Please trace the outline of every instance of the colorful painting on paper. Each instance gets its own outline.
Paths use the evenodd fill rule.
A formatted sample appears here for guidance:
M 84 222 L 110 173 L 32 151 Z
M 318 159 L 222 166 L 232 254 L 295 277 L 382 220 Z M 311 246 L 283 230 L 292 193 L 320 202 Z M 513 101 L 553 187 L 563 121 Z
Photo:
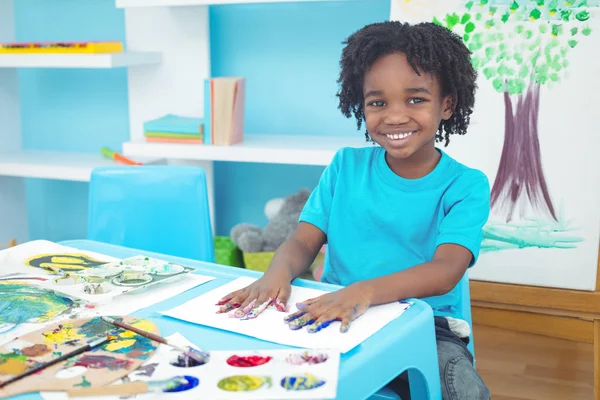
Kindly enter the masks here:
M 20 324 L 27 323 L 42 323 L 51 321 L 61 316 L 67 315 L 74 311 L 77 307 L 77 301 L 67 296 L 32 284 L 28 281 L 10 280 L 0 281 L 0 334 L 9 332 Z
M 596 153 L 595 113 L 600 106 L 600 100 L 595 95 L 600 89 L 600 57 L 594 57 L 600 44 L 600 15 L 597 4 L 582 0 L 392 0 L 391 19 L 410 23 L 431 22 L 444 26 L 459 35 L 472 52 L 472 63 L 478 72 L 478 88 L 475 108 L 467 136 L 455 138 L 445 150 L 459 161 L 485 172 L 490 180 L 492 214 L 485 228 L 481 255 L 477 266 L 470 271 L 471 279 L 586 290 L 595 290 L 600 232 L 600 160 Z

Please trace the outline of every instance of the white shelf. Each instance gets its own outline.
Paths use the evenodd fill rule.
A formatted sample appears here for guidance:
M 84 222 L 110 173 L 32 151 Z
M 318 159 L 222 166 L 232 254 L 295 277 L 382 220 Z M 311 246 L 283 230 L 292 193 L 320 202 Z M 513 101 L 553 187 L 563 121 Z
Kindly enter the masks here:
M 123 143 L 123 153 L 130 157 L 159 157 L 169 159 L 244 162 L 303 165 L 317 165 L 324 166 L 330 163 L 336 151 L 343 147 L 361 147 L 372 146 L 366 142 L 363 135 L 357 133 L 356 137 L 316 136 L 266 135 L 245 135 L 244 142 L 230 146 L 221 146 L 197 144 L 162 143 L 150 143 L 143 141 L 135 141 Z
M 103 157 L 99 154 L 51 151 L 23 150 L 14 152 L 0 153 L 0 176 L 7 176 L 64 180 L 88 182 L 90 178 L 91 171 L 97 167 L 108 166 L 120 166 L 124 165 Z M 145 162 L 150 162 L 145 159 L 136 159 L 136 161 Z
M 242 4 L 259 3 L 284 3 L 295 2 L 299 3 L 304 2 L 321 2 L 344 1 L 354 1 L 352 0 L 116 0 L 116 7 L 119 8 L 146 7 L 164 7 L 187 6 L 210 5 Z
M 128 67 L 133 66 L 159 63 L 161 59 L 160 53 L 150 52 L 124 52 L 122 53 L 86 54 L 0 54 L 0 68 L 107 68 Z

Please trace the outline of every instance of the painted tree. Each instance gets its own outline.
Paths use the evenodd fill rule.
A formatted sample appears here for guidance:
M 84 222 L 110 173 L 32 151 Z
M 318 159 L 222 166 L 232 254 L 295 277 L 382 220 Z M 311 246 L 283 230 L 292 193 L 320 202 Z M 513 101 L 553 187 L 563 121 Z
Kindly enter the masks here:
M 583 37 L 589 36 L 591 32 L 588 22 L 590 17 L 587 0 L 527 0 L 515 1 L 505 6 L 490 4 L 490 0 L 466 1 L 464 12 L 447 14 L 441 18 L 435 18 L 434 22 L 448 28 L 461 36 L 473 54 L 472 61 L 474 66 L 504 97 L 505 113 L 504 142 L 496 177 L 492 186 L 491 201 L 493 211 L 509 222 L 516 216 L 522 218 L 529 208 L 538 216 L 558 221 L 557 213 L 543 172 L 538 129 L 538 114 L 540 102 L 540 86 L 553 85 L 560 81 L 568 67 L 567 55 Z

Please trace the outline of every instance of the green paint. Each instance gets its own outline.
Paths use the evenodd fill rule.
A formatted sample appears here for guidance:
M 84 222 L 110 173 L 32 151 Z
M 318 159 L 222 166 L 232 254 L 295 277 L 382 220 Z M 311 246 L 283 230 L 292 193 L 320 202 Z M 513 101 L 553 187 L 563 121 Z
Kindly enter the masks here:
M 470 11 L 474 3 L 473 1 L 469 1 L 465 4 L 465 8 Z
M 489 0 L 480 0 L 479 4 L 480 6 L 484 6 L 488 4 L 489 2 Z
M 462 17 L 460 23 L 464 25 L 465 24 L 470 20 L 471 16 L 469 13 L 464 13 Z
M 568 44 L 571 48 L 573 48 L 579 43 L 575 40 L 570 40 L 569 39 Z
M 530 12 L 529 16 L 531 20 L 538 20 L 541 16 L 541 12 L 538 8 L 534 9 Z
M 576 27 L 572 27 L 570 31 L 572 36 L 575 36 L 578 32 L 578 28 Z
M 62 356 L 62 352 L 54 351 L 56 352 L 52 352 L 52 356 L 55 357 L 60 357 Z
M 583 36 L 588 36 L 590 35 L 592 31 L 591 28 L 587 27 L 584 27 L 581 32 Z
M 475 29 L 475 24 L 472 22 L 468 22 L 465 27 L 465 31 L 467 34 L 473 32 Z
M 544 6 L 545 0 L 536 0 L 536 4 L 539 8 L 540 7 Z
M 514 12 L 515 11 L 520 7 L 518 3 L 516 2 L 518 1 L 513 1 L 509 8 L 511 12 Z
M 585 11 L 581 11 L 575 15 L 575 18 L 579 21 L 587 21 L 590 17 L 590 16 L 589 12 Z
M 525 219 L 519 222 L 503 223 L 489 222 L 483 229 L 484 234 L 481 249 L 482 252 L 500 251 L 510 249 L 518 249 L 534 247 L 541 248 L 550 248 L 563 249 L 576 248 L 576 243 L 583 242 L 583 238 L 572 233 L 575 230 L 562 222 L 551 221 L 532 219 Z
M 501 21 L 505 23 L 509 20 L 510 16 L 510 13 L 506 12 L 508 13 L 504 13 L 501 18 Z
M 446 27 L 451 30 L 455 25 L 459 23 L 460 19 L 460 18 L 455 12 L 454 14 L 448 15 L 446 17 Z
M 91 385 L 91 383 L 87 380 L 85 376 L 82 376 L 82 380 L 79 384 L 75 384 L 74 387 L 90 387 Z

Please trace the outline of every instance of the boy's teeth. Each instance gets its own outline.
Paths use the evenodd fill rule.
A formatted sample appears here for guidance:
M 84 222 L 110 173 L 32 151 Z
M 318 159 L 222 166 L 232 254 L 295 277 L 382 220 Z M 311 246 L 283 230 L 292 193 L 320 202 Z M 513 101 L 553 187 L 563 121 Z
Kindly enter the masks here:
M 390 134 L 386 135 L 388 138 L 396 140 L 401 139 L 403 139 L 413 134 L 415 132 L 407 132 L 409 133 L 397 134 Z

